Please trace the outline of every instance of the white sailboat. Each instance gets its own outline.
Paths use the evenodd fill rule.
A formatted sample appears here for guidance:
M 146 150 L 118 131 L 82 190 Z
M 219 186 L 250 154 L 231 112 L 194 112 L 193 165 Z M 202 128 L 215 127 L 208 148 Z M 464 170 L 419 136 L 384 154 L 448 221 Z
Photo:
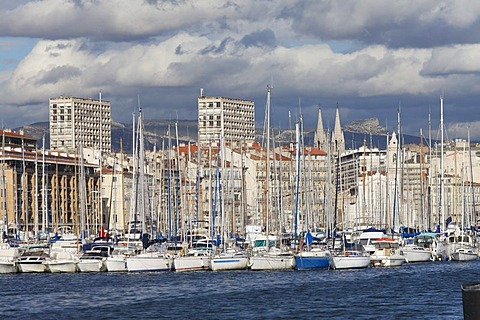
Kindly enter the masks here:
M 370 265 L 371 259 L 369 255 L 364 252 L 360 251 L 352 250 L 348 250 L 338 255 L 332 254 L 331 256 L 330 265 L 332 269 L 355 269 L 366 268 Z
M 245 270 L 248 265 L 248 256 L 241 252 L 224 252 L 212 257 L 211 262 L 211 270 L 214 271 L 237 270 Z
M 264 208 L 266 216 L 266 232 L 262 239 L 258 237 L 255 239 L 254 246 L 255 254 L 250 257 L 249 262 L 249 266 L 251 270 L 280 270 L 293 269 L 295 266 L 295 258 L 291 252 L 275 247 L 270 246 L 277 243 L 277 235 L 270 235 L 270 210 L 272 209 L 270 206 L 270 179 L 267 178 L 265 190 L 265 206 Z M 266 177 L 270 175 L 270 117 L 271 101 L 271 92 L 272 88 L 268 84 L 267 89 L 266 116 L 265 114 L 266 124 L 266 167 Z M 281 247 L 282 243 L 282 239 L 278 239 Z
M 174 270 L 178 272 L 185 271 L 190 271 L 209 270 L 211 267 L 211 259 L 210 252 L 205 250 L 197 250 L 193 249 L 188 251 L 185 255 L 181 255 L 175 256 L 173 262 L 174 266 Z

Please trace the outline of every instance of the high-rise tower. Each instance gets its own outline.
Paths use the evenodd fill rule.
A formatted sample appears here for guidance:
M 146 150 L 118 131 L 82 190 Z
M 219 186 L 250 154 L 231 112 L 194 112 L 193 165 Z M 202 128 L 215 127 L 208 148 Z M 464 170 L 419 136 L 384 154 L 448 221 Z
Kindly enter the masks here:
M 248 142 L 254 141 L 255 137 L 255 126 L 254 103 L 253 101 L 216 96 L 205 96 L 202 88 L 198 100 L 198 131 L 200 144 L 217 142 L 222 134 L 225 142 L 238 143 L 245 141 Z
M 81 142 L 83 147 L 90 148 L 107 152 L 111 152 L 111 102 L 99 99 L 99 100 L 59 96 L 61 97 L 49 99 L 50 125 L 50 148 L 57 150 L 74 151 Z

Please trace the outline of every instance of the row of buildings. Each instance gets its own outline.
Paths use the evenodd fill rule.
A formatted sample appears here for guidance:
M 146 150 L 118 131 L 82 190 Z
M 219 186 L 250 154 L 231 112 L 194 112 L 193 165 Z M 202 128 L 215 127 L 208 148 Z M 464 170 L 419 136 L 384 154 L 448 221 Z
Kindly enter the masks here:
M 50 150 L 38 148 L 36 139 L 6 130 L 2 132 L 1 181 L 2 225 L 11 233 L 39 234 L 43 231 L 72 231 L 96 234 L 102 227 L 121 234 L 136 229 L 170 235 L 217 227 L 243 235 L 248 225 L 264 227 L 268 221 L 272 233 L 292 231 L 297 211 L 300 229 L 384 227 L 406 226 L 417 229 L 430 229 L 443 224 L 447 217 L 466 226 L 476 224 L 480 190 L 478 181 L 480 174 L 479 148 L 462 140 L 448 142 L 443 156 L 436 146 L 401 145 L 395 133 L 386 137 L 388 145 L 385 151 L 366 144 L 356 150 L 346 150 L 338 107 L 333 132 L 324 131 L 321 110 L 319 110 L 314 146 L 300 146 L 294 141 L 275 145 L 269 152 L 255 140 L 255 106 L 253 101 L 205 95 L 202 88 L 198 101 L 198 142 L 176 145 L 169 140 L 161 150 L 139 150 L 142 155 L 111 153 L 111 105 L 109 101 L 61 96 L 50 100 Z M 441 161 L 445 172 L 440 173 Z

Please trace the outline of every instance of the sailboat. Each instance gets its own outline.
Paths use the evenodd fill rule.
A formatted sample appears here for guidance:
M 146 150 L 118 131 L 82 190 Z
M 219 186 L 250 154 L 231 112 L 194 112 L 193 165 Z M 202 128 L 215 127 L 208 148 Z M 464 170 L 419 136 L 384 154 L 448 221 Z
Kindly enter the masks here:
M 331 269 L 352 269 L 367 268 L 370 263 L 370 255 L 364 250 L 357 250 L 351 249 L 347 250 L 347 243 L 346 238 L 347 234 L 344 232 L 342 235 L 342 246 L 341 250 L 335 250 L 335 246 L 336 240 L 335 236 L 336 230 L 338 202 L 339 179 L 340 169 L 339 163 L 340 157 L 339 150 L 337 150 L 337 160 L 335 172 L 335 194 L 333 228 L 333 239 L 332 243 L 333 247 L 331 252 L 329 264 Z M 329 153 L 328 158 L 329 162 L 331 158 Z
M 220 210 L 222 214 L 221 221 L 220 232 L 222 235 L 223 240 L 216 247 L 215 253 L 211 258 L 210 265 L 212 271 L 243 270 L 247 270 L 248 261 L 248 257 L 243 250 L 242 250 L 237 246 L 236 239 L 228 236 L 229 232 L 233 232 L 234 227 L 228 223 L 225 210 L 223 210 L 223 197 L 219 195 L 220 203 Z M 225 146 L 223 142 L 223 132 L 220 142 L 220 150 L 219 154 L 221 158 L 220 166 L 223 172 L 225 168 L 224 164 L 226 159 L 226 153 Z M 229 176 L 233 181 L 234 164 L 233 155 L 231 155 L 230 164 Z M 224 191 L 221 185 L 225 180 L 221 181 L 219 178 L 218 190 L 220 194 Z M 233 197 L 227 196 L 228 199 L 231 199 L 230 206 L 233 213 L 234 207 L 234 202 Z M 241 158 L 242 164 L 241 166 L 243 171 L 243 153 Z M 227 194 L 233 190 L 226 190 Z M 242 198 L 244 197 L 244 193 L 242 191 Z
M 149 246 L 149 234 L 146 233 L 142 234 L 143 252 L 136 255 L 126 257 L 127 271 L 132 272 L 159 271 L 169 271 L 172 267 L 172 259 L 170 255 L 166 253 L 163 247 L 155 245 Z M 141 232 L 146 231 L 145 222 L 145 191 L 144 144 L 142 109 L 139 107 L 138 128 L 138 141 L 134 136 L 134 150 L 137 150 L 134 154 L 134 162 L 137 163 L 137 155 L 138 157 L 138 166 L 134 165 L 134 177 L 137 170 L 138 172 L 138 179 L 134 179 L 132 188 L 136 197 L 138 192 L 134 192 L 140 188 L 140 194 L 138 199 L 140 216 L 140 223 L 135 223 L 135 229 L 141 224 Z M 137 221 L 137 214 L 136 209 L 137 200 L 132 198 L 132 204 L 134 204 L 131 209 L 131 221 Z
M 269 186 L 270 179 L 266 179 L 265 198 L 265 207 L 264 207 L 266 218 L 266 234 L 262 237 L 257 237 L 254 242 L 253 249 L 255 254 L 250 257 L 249 266 L 251 270 L 282 270 L 293 269 L 295 266 L 295 259 L 293 255 L 290 251 L 286 251 L 281 248 L 283 241 L 282 236 L 270 235 L 269 217 L 271 208 L 270 207 L 270 184 Z M 270 122 L 271 86 L 267 85 L 266 122 L 267 139 L 266 156 L 266 171 L 265 171 L 267 178 L 270 174 Z M 274 246 L 279 243 L 280 248 Z
M 304 246 L 298 248 L 299 252 L 295 256 L 295 268 L 299 270 L 328 268 L 330 264 L 330 251 L 317 247 L 312 247 L 313 239 L 313 235 L 308 231 L 305 236 Z M 297 238 L 297 230 L 299 214 L 299 192 L 301 169 L 300 171 L 301 164 L 302 136 L 303 127 L 302 124 L 302 119 L 296 124 L 296 138 L 297 142 L 296 155 L 296 204 L 294 226 L 294 246 L 298 247 Z

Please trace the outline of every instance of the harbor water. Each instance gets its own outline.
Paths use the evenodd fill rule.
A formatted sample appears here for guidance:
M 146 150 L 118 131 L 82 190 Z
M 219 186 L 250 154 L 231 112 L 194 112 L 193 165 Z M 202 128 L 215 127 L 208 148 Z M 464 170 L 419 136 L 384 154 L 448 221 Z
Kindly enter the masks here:
M 336 271 L 332 270 L 267 272 L 258 271 L 214 272 L 206 271 L 178 273 L 172 272 L 143 273 L 45 274 L 13 274 L 0 276 L 0 284 L 2 291 L 0 298 L 0 314 L 2 319 L 199 319 L 400 319 L 463 319 L 461 283 L 480 282 L 480 260 L 468 262 L 436 262 L 404 265 L 396 268 L 374 268 Z

